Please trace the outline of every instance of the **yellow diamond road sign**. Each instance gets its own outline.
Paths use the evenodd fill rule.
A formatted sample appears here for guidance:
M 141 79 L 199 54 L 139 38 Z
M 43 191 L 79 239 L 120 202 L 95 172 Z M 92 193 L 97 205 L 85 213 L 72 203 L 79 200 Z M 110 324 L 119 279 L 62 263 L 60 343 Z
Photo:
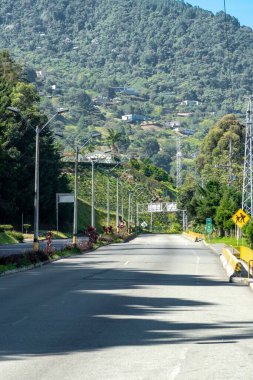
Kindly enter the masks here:
M 250 217 L 241 209 L 240 209 L 233 215 L 232 219 L 235 224 L 240 228 L 242 228 L 250 219 Z

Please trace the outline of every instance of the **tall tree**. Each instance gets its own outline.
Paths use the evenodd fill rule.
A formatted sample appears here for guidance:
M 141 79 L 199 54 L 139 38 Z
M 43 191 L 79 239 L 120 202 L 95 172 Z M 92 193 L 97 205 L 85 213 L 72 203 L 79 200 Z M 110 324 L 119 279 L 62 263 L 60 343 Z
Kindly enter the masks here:
M 21 68 L 16 65 L 6 53 L 1 53 L 4 58 L 4 65 L 8 70 L 1 68 L 2 62 L 0 58 L 0 72 L 6 73 L 0 77 L 0 87 L 2 90 L 0 93 L 1 115 L 0 124 L 0 154 L 2 159 L 0 166 L 0 222 L 11 222 L 15 224 L 21 223 L 21 214 L 24 213 L 24 220 L 31 223 L 33 219 L 34 170 L 35 154 L 35 133 L 34 128 L 38 125 L 44 125 L 48 118 L 37 109 L 37 103 L 39 99 L 37 92 L 34 86 L 28 83 L 23 82 L 21 78 Z M 54 145 L 53 133 L 47 128 L 41 133 L 40 140 L 40 214 L 42 223 L 47 223 L 54 217 L 55 203 L 55 192 L 60 191 L 67 190 L 67 184 L 66 179 L 62 177 L 61 172 L 60 156 Z M 17 107 L 20 111 L 23 117 L 15 116 L 7 110 L 7 106 Z M 27 120 L 31 127 L 30 128 L 25 120 Z

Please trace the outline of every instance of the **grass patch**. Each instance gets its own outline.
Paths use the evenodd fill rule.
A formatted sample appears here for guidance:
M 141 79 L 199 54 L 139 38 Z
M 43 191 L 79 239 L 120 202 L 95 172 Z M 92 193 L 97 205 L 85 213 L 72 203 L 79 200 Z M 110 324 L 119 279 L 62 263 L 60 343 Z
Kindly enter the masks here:
M 213 244 L 224 244 L 234 246 L 234 247 L 237 246 L 237 239 L 234 237 L 226 237 L 218 238 L 220 237 L 215 238 L 213 236 L 210 240 L 206 239 L 207 242 Z M 245 238 L 239 238 L 239 242 L 238 240 L 239 246 L 243 246 L 250 247 L 247 243 Z
M 7 234 L 9 233 L 5 232 L 0 232 L 0 244 L 8 244 L 19 243 L 17 242 L 19 241 L 12 236 Z
M 13 270 L 17 268 L 15 264 L 9 264 L 7 265 L 0 265 L 0 274 L 10 270 Z
M 58 232 L 54 230 L 50 231 L 53 233 L 53 239 L 61 239 L 68 238 L 72 237 L 72 234 L 70 233 L 66 233 L 59 231 Z

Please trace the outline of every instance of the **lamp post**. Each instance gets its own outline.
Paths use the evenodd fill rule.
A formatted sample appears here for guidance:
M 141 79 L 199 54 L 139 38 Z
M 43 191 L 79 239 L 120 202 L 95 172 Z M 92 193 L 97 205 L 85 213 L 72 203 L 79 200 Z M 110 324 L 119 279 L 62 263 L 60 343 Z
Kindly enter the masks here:
M 12 107 L 7 107 L 7 109 L 17 115 L 20 115 L 22 120 L 30 127 L 34 129 L 36 134 L 35 160 L 35 176 L 34 199 L 34 237 L 33 244 L 34 252 L 38 252 L 39 248 L 39 138 L 40 134 L 50 123 L 56 116 L 65 112 L 68 112 L 68 109 L 61 108 L 59 111 L 57 111 L 41 128 L 38 124 L 35 129 L 31 126 L 29 122 L 23 117 L 18 108 Z
M 95 201 L 94 184 L 94 167 L 95 159 L 91 158 L 92 172 L 92 199 L 91 216 L 91 224 L 94 228 L 95 226 Z
M 121 211 L 122 221 L 124 221 L 124 188 L 122 183 L 121 188 L 122 192 L 121 197 Z
M 74 198 L 74 208 L 73 227 L 73 237 L 72 241 L 74 246 L 76 246 L 77 242 L 78 219 L 78 166 L 79 154 L 80 150 L 84 147 L 94 138 L 101 136 L 101 132 L 93 132 L 88 140 L 80 147 L 76 146 L 75 159 L 75 179 Z
M 119 219 L 119 178 L 117 177 L 116 195 L 116 227 L 118 233 Z
M 121 162 L 118 162 L 112 169 L 107 172 L 107 227 L 109 227 L 110 223 L 110 173 L 119 165 L 120 165 Z M 110 151 L 106 151 L 107 153 Z
M 130 232 L 131 224 L 131 198 L 132 194 L 133 193 L 129 192 L 128 203 L 128 232 Z

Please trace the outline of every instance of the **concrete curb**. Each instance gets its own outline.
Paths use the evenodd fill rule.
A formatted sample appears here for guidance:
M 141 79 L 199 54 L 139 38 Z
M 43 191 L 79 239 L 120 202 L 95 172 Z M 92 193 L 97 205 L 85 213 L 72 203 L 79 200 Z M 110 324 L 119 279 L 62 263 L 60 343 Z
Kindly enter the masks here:
M 230 283 L 231 282 L 239 282 L 241 281 L 237 281 L 243 279 L 240 277 L 236 277 L 235 274 L 234 270 L 229 264 L 224 256 L 214 247 L 210 244 L 203 240 L 203 244 L 211 250 L 211 251 L 219 256 L 220 260 L 225 271 L 228 277 Z
M 202 240 L 203 244 L 208 248 L 214 253 L 215 253 L 220 256 L 221 254 L 222 253 L 218 252 L 216 248 L 211 245 L 204 240 Z

